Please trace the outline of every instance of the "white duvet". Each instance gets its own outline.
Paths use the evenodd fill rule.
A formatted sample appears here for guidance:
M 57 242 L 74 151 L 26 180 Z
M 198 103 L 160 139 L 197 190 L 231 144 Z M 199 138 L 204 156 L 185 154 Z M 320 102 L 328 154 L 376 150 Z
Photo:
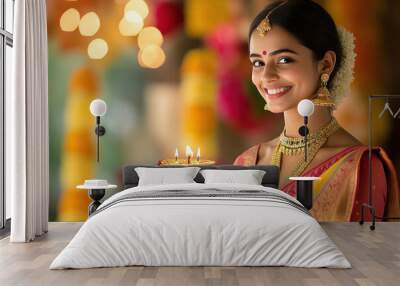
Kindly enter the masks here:
M 50 265 L 50 269 L 106 267 L 136 265 L 155 266 L 272 266 L 315 267 L 350 268 L 350 264 L 314 218 L 291 205 L 255 198 L 215 198 L 211 197 L 159 198 L 125 201 L 109 205 L 114 201 L 132 192 L 175 190 L 202 190 L 206 188 L 214 188 L 219 191 L 230 190 L 259 190 L 283 196 L 297 203 L 297 201 L 279 190 L 255 185 L 221 184 L 193 184 L 146 186 L 131 188 L 112 196 L 100 206 L 103 210 L 88 219 L 72 240 Z

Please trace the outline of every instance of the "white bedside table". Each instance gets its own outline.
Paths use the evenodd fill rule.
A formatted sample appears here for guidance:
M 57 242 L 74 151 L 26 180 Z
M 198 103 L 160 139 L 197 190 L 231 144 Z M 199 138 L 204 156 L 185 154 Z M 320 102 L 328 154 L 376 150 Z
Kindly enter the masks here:
M 113 185 L 109 184 L 100 186 L 84 184 L 82 185 L 78 185 L 77 188 L 80 189 L 87 189 L 88 191 L 89 197 L 94 201 L 89 205 L 88 209 L 88 212 L 89 216 L 101 205 L 100 200 L 104 197 L 106 189 L 112 189 L 117 187 L 117 185 Z

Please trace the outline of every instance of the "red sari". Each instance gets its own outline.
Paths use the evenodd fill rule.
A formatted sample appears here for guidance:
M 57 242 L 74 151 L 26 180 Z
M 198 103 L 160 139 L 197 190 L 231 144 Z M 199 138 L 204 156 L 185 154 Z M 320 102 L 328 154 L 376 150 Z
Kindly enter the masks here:
M 364 146 L 350 146 L 341 151 L 315 167 L 302 173 L 301 176 L 317 176 L 322 180 L 314 182 L 314 198 L 313 207 L 311 210 L 312 215 L 319 221 L 358 221 L 360 217 L 361 204 L 368 202 L 368 147 Z M 373 149 L 372 164 L 372 202 L 376 209 L 376 215 L 380 217 L 400 217 L 400 201 L 398 177 L 393 164 L 386 153 L 382 148 L 378 147 Z M 236 165 L 257 165 L 259 160 L 259 154 L 261 143 L 250 148 L 237 157 L 234 163 Z M 290 182 L 284 186 L 281 190 L 295 197 L 296 189 L 295 182 Z M 365 210 L 366 220 L 370 219 L 369 211 Z

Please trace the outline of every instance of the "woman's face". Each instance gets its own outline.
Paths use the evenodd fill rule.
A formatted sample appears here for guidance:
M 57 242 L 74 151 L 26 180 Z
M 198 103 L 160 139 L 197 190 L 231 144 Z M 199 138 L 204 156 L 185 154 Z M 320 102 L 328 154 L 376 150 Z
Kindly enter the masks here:
M 263 36 L 256 31 L 254 31 L 250 39 L 250 60 L 252 64 L 252 80 L 260 93 L 267 103 L 269 111 L 276 113 L 283 112 L 292 108 L 296 108 L 299 101 L 306 98 L 310 99 L 314 97 L 319 85 L 322 66 L 314 59 L 312 51 L 306 47 L 300 44 L 296 38 L 284 29 L 278 26 L 275 26 Z

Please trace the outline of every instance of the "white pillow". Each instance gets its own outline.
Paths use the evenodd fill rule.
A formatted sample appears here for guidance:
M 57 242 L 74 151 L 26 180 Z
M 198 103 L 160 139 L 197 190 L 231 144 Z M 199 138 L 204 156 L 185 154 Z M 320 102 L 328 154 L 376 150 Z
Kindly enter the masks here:
M 166 168 L 136 167 L 135 170 L 138 174 L 139 178 L 138 186 L 151 185 L 176 184 L 195 183 L 194 179 L 201 168 L 197 167 L 188 167 Z
M 262 170 L 249 169 L 247 170 L 225 170 L 211 169 L 201 170 L 200 172 L 204 178 L 206 183 L 229 183 L 244 184 L 257 185 L 261 185 L 264 176 L 266 172 Z

